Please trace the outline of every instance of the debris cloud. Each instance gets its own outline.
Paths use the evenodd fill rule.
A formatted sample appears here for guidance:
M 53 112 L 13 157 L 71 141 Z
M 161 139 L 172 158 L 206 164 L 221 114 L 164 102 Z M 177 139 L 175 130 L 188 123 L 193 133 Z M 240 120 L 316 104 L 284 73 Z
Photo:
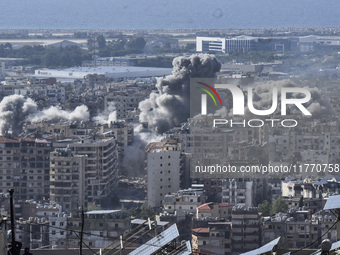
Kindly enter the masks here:
M 150 94 L 149 98 L 143 101 L 139 104 L 140 114 L 140 123 L 148 123 L 148 127 L 152 130 L 160 134 L 165 132 L 171 128 L 177 126 L 186 121 L 190 113 L 189 101 L 190 91 L 190 78 L 212 78 L 216 77 L 216 73 L 220 71 L 221 65 L 214 55 L 202 54 L 200 55 L 193 55 L 189 57 L 178 57 L 173 60 L 173 69 L 172 74 L 158 80 L 156 87 L 157 91 Z

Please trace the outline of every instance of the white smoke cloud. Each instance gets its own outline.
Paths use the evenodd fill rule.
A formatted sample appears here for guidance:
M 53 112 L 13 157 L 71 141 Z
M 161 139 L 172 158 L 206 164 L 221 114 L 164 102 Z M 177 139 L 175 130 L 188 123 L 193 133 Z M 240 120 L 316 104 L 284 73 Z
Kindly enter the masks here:
M 76 107 L 74 111 L 65 111 L 58 107 L 52 106 L 50 108 L 39 111 L 36 103 L 32 99 L 23 97 L 22 95 L 12 95 L 4 97 L 0 104 L 0 135 L 4 135 L 9 134 L 15 136 L 19 135 L 22 131 L 23 124 L 29 121 L 34 123 L 44 121 L 54 121 L 65 120 L 73 122 L 74 121 L 88 121 L 90 116 L 87 106 L 83 105 Z
M 117 120 L 117 112 L 116 107 L 114 102 L 109 102 L 107 112 L 104 112 L 94 117 L 93 120 L 96 124 L 102 125 L 105 124 L 109 124 L 112 122 L 118 121 Z
M 134 129 L 134 135 L 135 133 L 133 144 L 129 146 L 124 149 L 124 156 L 122 164 L 123 164 L 125 175 L 132 176 L 139 176 L 137 175 L 144 176 L 144 161 L 146 157 L 145 148 L 146 145 L 151 142 L 156 142 L 160 141 L 165 137 L 152 132 L 143 130 L 142 125 L 137 125 Z
M 54 121 L 65 120 L 73 122 L 74 121 L 80 122 L 81 121 L 88 121 L 90 116 L 88 109 L 88 107 L 84 105 L 82 105 L 77 107 L 72 111 L 66 111 L 61 109 L 60 107 L 52 106 L 50 108 L 39 111 L 30 116 L 30 122 L 35 123 L 43 121 Z

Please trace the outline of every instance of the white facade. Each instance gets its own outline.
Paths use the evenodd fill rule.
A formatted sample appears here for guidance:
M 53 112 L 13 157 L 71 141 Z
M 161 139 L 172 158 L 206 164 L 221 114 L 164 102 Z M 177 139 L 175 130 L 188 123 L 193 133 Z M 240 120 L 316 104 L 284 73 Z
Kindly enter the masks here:
M 225 53 L 226 51 L 226 40 L 225 38 L 215 37 L 196 37 L 196 50 L 197 52 L 201 52 L 212 51 L 221 52 Z
M 246 52 L 252 48 L 253 44 L 253 42 L 257 42 L 259 40 L 255 37 L 247 36 L 237 36 L 239 37 L 232 38 L 228 38 L 228 39 L 221 37 L 196 37 L 196 51 L 199 52 L 220 52 L 224 53 L 235 52 Z
M 152 207 L 160 207 L 165 195 L 177 192 L 180 188 L 181 157 L 181 151 L 156 151 L 147 153 L 147 197 L 148 205 Z
M 239 179 L 225 179 L 227 180 L 223 180 L 222 191 L 222 203 L 227 203 L 236 205 L 240 205 L 244 206 L 249 207 L 254 205 L 254 194 L 255 196 L 254 187 L 254 182 L 251 180 L 243 179 L 237 180 Z

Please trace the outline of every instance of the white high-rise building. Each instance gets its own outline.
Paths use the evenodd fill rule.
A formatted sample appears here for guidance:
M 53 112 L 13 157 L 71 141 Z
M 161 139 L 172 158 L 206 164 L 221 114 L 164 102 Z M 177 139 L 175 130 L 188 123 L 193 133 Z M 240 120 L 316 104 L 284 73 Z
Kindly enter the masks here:
M 147 197 L 148 205 L 152 207 L 160 207 L 165 196 L 180 190 L 181 176 L 184 171 L 184 156 L 181 150 L 181 144 L 177 141 L 179 140 L 171 139 L 166 142 L 162 142 L 152 143 L 148 144 L 146 148 L 147 156 L 147 182 L 148 186 L 147 191 Z

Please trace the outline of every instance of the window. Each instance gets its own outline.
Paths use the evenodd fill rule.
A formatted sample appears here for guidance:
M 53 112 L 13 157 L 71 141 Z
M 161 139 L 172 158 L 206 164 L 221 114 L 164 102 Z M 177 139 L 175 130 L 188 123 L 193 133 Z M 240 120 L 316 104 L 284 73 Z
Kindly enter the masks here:
M 118 228 L 119 224 L 118 226 L 118 223 L 115 223 L 115 227 Z

